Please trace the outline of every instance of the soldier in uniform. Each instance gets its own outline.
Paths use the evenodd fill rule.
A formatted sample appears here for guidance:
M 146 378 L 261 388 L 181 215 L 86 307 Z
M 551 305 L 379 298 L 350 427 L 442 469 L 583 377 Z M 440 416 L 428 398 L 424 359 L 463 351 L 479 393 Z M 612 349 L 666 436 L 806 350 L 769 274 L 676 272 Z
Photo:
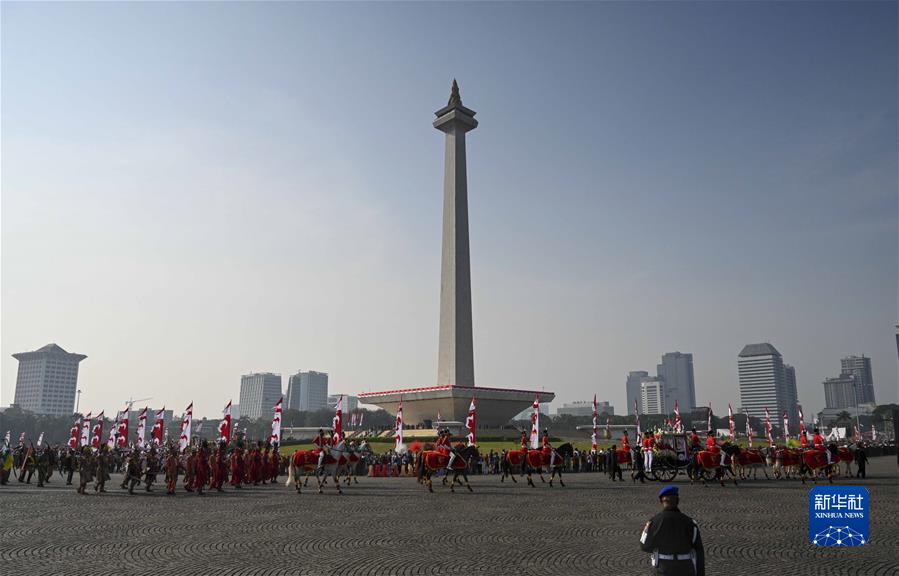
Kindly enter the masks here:
M 49 445 L 47 445 L 38 451 L 36 459 L 36 466 L 38 474 L 38 487 L 43 487 L 45 482 L 49 482 L 49 476 L 52 470 L 51 461 L 51 449 Z
M 614 482 L 616 478 L 620 481 L 623 481 L 622 472 L 621 468 L 617 461 L 617 452 L 616 445 L 614 444 L 608 449 L 607 456 L 606 469 L 610 479 Z
M 663 510 L 645 524 L 640 541 L 641 550 L 651 553 L 652 574 L 671 576 L 705 576 L 704 550 L 699 530 L 695 521 L 678 509 L 679 495 L 677 486 L 670 485 L 660 489 L 659 498 Z
M 88 446 L 83 447 L 79 461 L 79 486 L 77 490 L 78 494 L 86 495 L 86 486 L 93 480 L 94 474 L 95 463 L 91 448 Z
M 73 476 L 77 468 L 77 454 L 75 450 L 69 447 L 65 452 L 62 458 L 63 462 L 63 470 L 67 473 L 66 485 L 72 485 Z
M 111 456 L 108 447 L 104 445 L 101 448 L 96 458 L 95 492 L 105 492 L 105 483 L 110 477 L 109 471 L 111 464 Z
M 135 449 L 130 454 L 126 463 L 125 474 L 125 481 L 129 494 L 134 494 L 134 489 L 141 481 L 142 476 L 141 457 L 140 452 Z
M 159 459 L 155 444 L 151 444 L 149 451 L 146 456 L 146 467 L 144 473 L 145 490 L 150 493 L 151 487 L 156 481 L 159 468 Z
M 24 452 L 20 474 L 18 478 L 19 482 L 30 483 L 36 467 L 36 461 L 33 443 Z
M 171 444 L 168 448 L 165 460 L 165 473 L 167 494 L 171 495 L 175 495 L 175 489 L 177 484 L 179 468 L 179 460 L 177 452 Z

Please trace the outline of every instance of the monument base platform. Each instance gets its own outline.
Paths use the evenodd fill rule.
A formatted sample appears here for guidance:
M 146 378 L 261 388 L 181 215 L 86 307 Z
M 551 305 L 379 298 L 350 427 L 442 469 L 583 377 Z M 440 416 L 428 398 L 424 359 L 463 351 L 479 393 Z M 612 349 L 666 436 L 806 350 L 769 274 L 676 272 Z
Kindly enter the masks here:
M 474 396 L 477 409 L 477 426 L 500 426 L 509 422 L 514 416 L 533 404 L 534 399 L 539 395 L 539 402 L 544 403 L 554 400 L 553 392 L 462 386 L 436 386 L 430 387 L 363 393 L 358 395 L 360 402 L 375 405 L 395 415 L 402 399 L 404 425 L 411 426 L 421 424 L 427 421 L 436 422 L 438 413 L 443 421 L 466 421 L 470 402 Z

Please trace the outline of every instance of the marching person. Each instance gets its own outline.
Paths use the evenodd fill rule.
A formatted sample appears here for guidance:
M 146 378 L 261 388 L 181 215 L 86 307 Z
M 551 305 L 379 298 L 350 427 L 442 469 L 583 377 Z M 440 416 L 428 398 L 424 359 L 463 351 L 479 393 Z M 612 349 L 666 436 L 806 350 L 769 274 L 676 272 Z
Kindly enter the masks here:
M 610 480 L 615 481 L 617 475 L 618 481 L 623 481 L 621 468 L 617 461 L 617 454 L 616 445 L 613 444 L 609 449 L 607 453 L 607 461 L 606 466 Z
M 701 440 L 695 428 L 691 428 L 690 445 L 690 451 L 691 455 L 694 455 L 701 450 Z
M 165 462 L 166 493 L 174 496 L 177 483 L 179 470 L 179 460 L 177 451 L 170 445 L 168 449 Z
M 122 484 L 127 486 L 128 493 L 132 495 L 134 494 L 134 489 L 141 481 L 142 475 L 141 456 L 139 450 L 134 449 L 128 457 L 125 469 L 125 478 Z
M 863 444 L 860 444 L 857 449 L 855 453 L 855 460 L 857 467 L 856 478 L 866 478 L 866 465 L 868 461 L 868 458 Z
M 146 457 L 146 468 L 144 474 L 145 490 L 150 493 L 152 485 L 156 482 L 159 466 L 159 460 L 155 444 L 151 444 Z
M 79 494 L 85 495 L 87 484 L 93 480 L 94 468 L 95 462 L 90 446 L 84 446 L 78 463 L 79 465 L 79 486 L 77 490 Z
M 696 522 L 678 509 L 679 495 L 678 487 L 670 485 L 661 489 L 658 494 L 663 510 L 645 524 L 640 541 L 641 550 L 651 553 L 652 574 L 671 576 L 705 576 L 704 550 L 700 533 Z
M 313 452 L 318 452 L 318 462 L 317 466 L 320 471 L 323 467 L 324 461 L 329 448 L 329 443 L 325 437 L 323 429 L 319 429 L 317 436 L 313 440 Z
M 105 487 L 106 481 L 110 479 L 109 471 L 111 464 L 111 457 L 107 446 L 103 445 L 100 449 L 96 457 L 96 465 L 95 484 L 94 488 L 95 492 L 101 493 L 106 492 Z

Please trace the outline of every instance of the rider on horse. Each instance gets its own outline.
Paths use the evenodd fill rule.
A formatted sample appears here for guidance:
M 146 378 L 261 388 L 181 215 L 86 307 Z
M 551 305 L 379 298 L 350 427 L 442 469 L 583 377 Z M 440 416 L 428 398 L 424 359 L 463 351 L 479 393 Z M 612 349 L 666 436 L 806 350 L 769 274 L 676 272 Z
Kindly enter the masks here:
M 825 452 L 828 466 L 832 464 L 832 456 L 830 451 L 824 443 L 824 439 L 821 435 L 818 428 L 814 429 L 813 443 L 814 449 L 818 450 L 822 450 Z
M 720 467 L 725 465 L 726 452 L 720 449 L 716 442 L 713 431 L 709 430 L 707 433 L 707 438 L 706 443 L 707 447 L 707 451 L 718 454 L 720 454 Z
M 446 467 L 447 470 L 452 470 L 453 463 L 456 457 L 456 453 L 452 446 L 450 432 L 448 428 L 445 428 L 440 431 L 435 447 L 435 449 L 448 457 L 448 461 Z
M 701 441 L 699 436 L 695 428 L 692 428 L 690 438 L 690 450 L 691 454 L 695 454 L 697 452 L 701 450 Z
M 552 447 L 550 441 L 548 430 L 544 429 L 543 433 L 542 442 L 542 451 L 545 456 L 549 456 L 549 468 L 552 469 L 554 465 L 555 456 L 555 452 Z
M 330 441 L 325 437 L 323 429 L 319 429 L 317 436 L 313 440 L 314 451 L 318 451 L 318 462 L 317 466 L 319 469 L 323 468 L 325 457 L 329 451 Z

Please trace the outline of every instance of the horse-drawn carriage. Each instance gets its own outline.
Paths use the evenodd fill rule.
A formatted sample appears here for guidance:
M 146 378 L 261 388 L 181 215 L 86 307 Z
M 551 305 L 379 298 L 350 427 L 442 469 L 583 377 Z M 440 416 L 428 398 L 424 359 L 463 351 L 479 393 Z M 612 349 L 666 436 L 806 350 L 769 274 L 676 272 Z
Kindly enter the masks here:
M 646 475 L 658 481 L 665 482 L 673 481 L 681 470 L 685 471 L 690 464 L 689 438 L 685 433 L 664 432 L 656 441 L 653 453 L 651 470 L 644 471 Z

